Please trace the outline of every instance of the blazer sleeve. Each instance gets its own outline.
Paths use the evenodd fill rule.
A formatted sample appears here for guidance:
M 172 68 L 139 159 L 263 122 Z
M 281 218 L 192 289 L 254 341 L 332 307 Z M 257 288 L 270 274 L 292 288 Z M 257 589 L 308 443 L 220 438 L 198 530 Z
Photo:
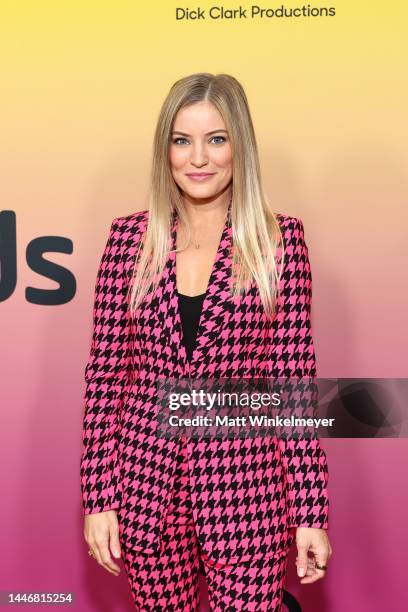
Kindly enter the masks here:
M 286 252 L 284 267 L 281 280 L 281 312 L 279 316 L 277 335 L 281 350 L 288 351 L 288 364 L 292 377 L 308 377 L 313 380 L 312 387 L 315 383 L 312 377 L 316 377 L 316 362 L 311 323 L 312 279 L 308 250 L 305 240 L 303 223 L 299 218 L 291 217 L 287 229 L 283 232 Z M 278 439 L 288 487 L 289 499 L 289 527 L 303 527 L 328 528 L 328 513 L 329 509 L 328 490 L 328 469 L 326 455 L 317 436 L 305 437 L 288 436 Z M 315 404 L 307 406 L 308 416 L 314 416 L 309 413 Z M 313 392 L 308 394 L 309 400 L 313 401 Z
M 106 245 L 99 264 L 94 293 L 92 341 L 88 360 L 85 367 L 85 386 L 82 436 L 83 446 L 80 462 L 80 474 L 82 498 L 84 514 L 91 514 L 118 508 L 121 503 L 121 484 L 118 463 L 118 427 L 121 402 L 130 366 L 130 319 L 127 312 L 126 285 L 121 254 L 121 219 L 113 219 Z

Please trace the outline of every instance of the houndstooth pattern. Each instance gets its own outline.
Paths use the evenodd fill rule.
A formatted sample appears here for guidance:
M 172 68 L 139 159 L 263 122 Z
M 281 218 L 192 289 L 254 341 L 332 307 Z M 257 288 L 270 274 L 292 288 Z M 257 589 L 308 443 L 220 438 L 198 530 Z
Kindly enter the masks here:
M 198 612 L 200 608 L 199 585 L 199 577 L 200 571 L 205 577 L 208 588 L 210 609 L 214 612 L 220 612 L 244 610 L 248 612 L 277 611 L 281 609 L 286 573 L 287 555 L 267 559 L 260 557 L 236 564 L 220 565 L 205 561 L 197 539 L 196 526 L 193 518 L 189 483 L 188 462 L 186 439 L 182 437 L 177 460 L 178 464 L 175 471 L 175 481 L 171 501 L 164 523 L 159 554 L 147 556 L 141 552 L 136 554 L 132 547 L 122 547 L 123 557 L 126 573 L 136 609 L 144 612 L 173 611 L 185 610 L 189 612 Z
M 155 383 L 159 377 L 273 377 L 316 376 L 316 363 L 310 321 L 312 285 L 311 270 L 301 219 L 278 213 L 277 217 L 284 237 L 286 262 L 281 281 L 281 296 L 274 320 L 267 320 L 255 284 L 244 297 L 232 299 L 229 295 L 232 236 L 229 209 L 204 300 L 192 360 L 188 362 L 183 342 L 176 287 L 175 252 L 170 253 L 157 290 L 148 294 L 132 319 L 128 314 L 126 296 L 136 249 L 146 229 L 149 211 L 143 211 L 113 220 L 96 278 L 91 351 L 86 365 L 83 425 L 83 446 L 80 468 L 83 507 L 86 514 L 117 509 L 121 541 L 128 547 L 153 555 L 159 549 L 166 510 L 169 505 L 180 442 L 156 436 L 157 401 Z M 271 436 L 264 438 L 224 439 L 191 439 L 187 442 L 193 515 L 202 552 L 208 563 L 220 564 L 264 556 L 281 556 L 293 540 L 293 526 L 328 528 L 328 471 L 325 453 L 318 439 L 282 439 Z M 173 213 L 170 248 L 176 245 L 177 215 Z

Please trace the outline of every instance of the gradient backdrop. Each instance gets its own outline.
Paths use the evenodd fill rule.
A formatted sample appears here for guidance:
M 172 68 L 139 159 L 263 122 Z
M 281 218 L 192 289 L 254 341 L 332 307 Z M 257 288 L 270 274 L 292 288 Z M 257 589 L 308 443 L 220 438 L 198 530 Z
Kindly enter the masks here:
M 314 331 L 320 377 L 407 377 L 407 129 L 407 49 L 405 1 L 310 1 L 309 7 L 334 7 L 336 16 L 234 20 L 176 21 L 175 7 L 207 8 L 217 3 L 61 0 L 2 0 L 0 7 L 1 107 L 0 168 L 1 210 L 16 213 L 17 279 L 13 290 L 1 303 L 1 415 L 1 590 L 75 591 L 77 611 L 123 612 L 132 608 L 123 567 L 120 578 L 109 574 L 88 557 L 82 534 L 79 475 L 84 368 L 90 344 L 92 297 L 97 266 L 113 218 L 146 208 L 147 184 L 154 127 L 162 101 L 173 81 L 194 71 L 227 72 L 237 77 L 246 89 L 256 127 L 265 187 L 277 210 L 300 217 L 304 223 L 314 278 Z M 326 578 L 312 585 L 299 585 L 295 572 L 296 551 L 292 549 L 287 586 L 308 612 L 404 611 L 406 607 L 407 486 L 406 467 L 407 440 L 327 440 L 322 440 L 329 459 L 331 507 L 329 532 L 334 551 Z M 28 264 L 35 256 L 33 238 L 54 236 L 49 245 L 65 244 L 60 253 L 45 253 L 44 258 L 70 271 L 65 278 L 73 291 L 57 293 L 57 305 L 44 305 L 59 289 L 59 283 L 43 277 Z M 13 239 L 4 213 L 1 217 L 1 241 Z M 40 304 L 30 302 L 27 287 L 40 288 Z M 13 265 L 2 257 L 2 283 Z M 282 2 L 258 2 L 263 8 L 278 8 Z M 301 2 L 286 0 L 284 7 L 302 6 Z M 225 8 L 239 7 L 239 2 L 227 2 Z M 208 609 L 203 584 L 203 611 Z

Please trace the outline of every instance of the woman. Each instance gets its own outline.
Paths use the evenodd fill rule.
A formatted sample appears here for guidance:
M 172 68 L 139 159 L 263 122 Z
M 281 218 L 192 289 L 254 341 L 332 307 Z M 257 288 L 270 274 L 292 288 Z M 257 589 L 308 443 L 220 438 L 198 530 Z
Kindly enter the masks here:
M 328 535 L 327 463 L 318 439 L 285 439 L 275 436 L 238 439 L 167 439 L 157 434 L 157 378 L 229 378 L 317 376 L 310 321 L 311 273 L 301 220 L 271 210 L 263 192 L 255 136 L 245 93 L 235 77 L 198 73 L 179 80 L 172 87 L 162 107 L 155 132 L 149 210 L 114 219 L 99 268 L 95 292 L 93 342 L 85 373 L 86 384 L 81 479 L 85 521 L 84 534 L 90 552 L 103 567 L 117 576 L 120 569 L 111 557 L 122 557 L 137 610 L 198 610 L 198 580 L 200 568 L 205 573 L 212 610 L 281 610 L 288 550 L 295 539 L 298 550 L 297 565 L 302 584 L 323 578 L 331 551 Z

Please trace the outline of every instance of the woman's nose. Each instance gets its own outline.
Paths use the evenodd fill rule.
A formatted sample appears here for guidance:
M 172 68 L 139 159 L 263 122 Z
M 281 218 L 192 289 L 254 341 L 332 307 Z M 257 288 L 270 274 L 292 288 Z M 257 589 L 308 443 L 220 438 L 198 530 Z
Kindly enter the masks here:
M 197 146 L 192 147 L 191 156 L 191 163 L 195 164 L 196 165 L 202 165 L 208 162 L 208 154 L 206 150 L 205 146 L 199 145 L 195 145 Z

